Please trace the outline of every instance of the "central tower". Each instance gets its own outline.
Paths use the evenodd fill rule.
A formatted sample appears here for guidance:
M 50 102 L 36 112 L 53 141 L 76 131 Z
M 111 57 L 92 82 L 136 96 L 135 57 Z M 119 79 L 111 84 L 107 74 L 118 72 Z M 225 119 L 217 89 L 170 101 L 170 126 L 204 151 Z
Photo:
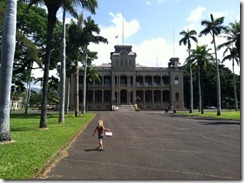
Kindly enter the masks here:
M 110 56 L 112 69 L 113 71 L 130 70 L 134 70 L 136 66 L 136 53 L 132 52 L 132 46 L 128 45 L 116 45 L 115 47 L 114 45 L 115 51 L 113 52 L 111 52 L 111 58 Z

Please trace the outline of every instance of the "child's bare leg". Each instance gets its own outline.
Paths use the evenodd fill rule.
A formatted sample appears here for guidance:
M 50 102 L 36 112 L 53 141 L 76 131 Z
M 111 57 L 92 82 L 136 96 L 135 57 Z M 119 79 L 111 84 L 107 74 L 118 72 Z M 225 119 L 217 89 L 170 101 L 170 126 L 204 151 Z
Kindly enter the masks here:
M 100 148 L 102 151 L 103 149 L 103 143 L 102 139 L 99 140 Z

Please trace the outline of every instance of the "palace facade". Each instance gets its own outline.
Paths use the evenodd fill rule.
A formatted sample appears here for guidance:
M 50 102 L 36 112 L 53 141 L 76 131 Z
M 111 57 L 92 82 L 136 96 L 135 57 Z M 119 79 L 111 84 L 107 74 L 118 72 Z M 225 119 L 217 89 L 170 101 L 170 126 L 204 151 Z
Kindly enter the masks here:
M 183 81 L 183 72 L 182 67 L 179 66 L 179 58 L 172 58 L 169 60 L 168 67 L 148 67 L 140 65 L 136 63 L 136 53 L 132 51 L 132 46 L 128 45 L 115 45 L 115 51 L 110 53 L 111 63 L 104 64 L 97 66 L 95 66 L 100 75 L 100 82 L 96 81 L 92 83 L 87 83 L 86 101 L 87 111 L 96 110 L 111 110 L 113 105 L 115 105 L 117 109 L 122 105 L 128 105 L 137 104 L 140 110 L 163 110 L 167 107 L 171 106 L 175 110 L 184 108 Z M 80 71 L 79 87 L 80 109 L 82 109 L 83 101 L 82 103 L 83 93 L 83 73 Z M 70 109 L 74 109 L 74 101 L 75 93 L 72 88 L 70 91 Z M 71 83 L 70 87 L 74 88 L 74 79 L 71 79 Z

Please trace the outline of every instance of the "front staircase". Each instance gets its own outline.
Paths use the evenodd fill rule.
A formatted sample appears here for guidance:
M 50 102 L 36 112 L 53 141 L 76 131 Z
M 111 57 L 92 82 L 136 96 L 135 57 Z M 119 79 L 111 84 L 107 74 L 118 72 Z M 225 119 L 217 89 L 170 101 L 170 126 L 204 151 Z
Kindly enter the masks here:
M 132 105 L 116 105 L 116 111 L 121 111 L 126 112 L 124 111 L 129 112 L 135 111 L 135 107 Z

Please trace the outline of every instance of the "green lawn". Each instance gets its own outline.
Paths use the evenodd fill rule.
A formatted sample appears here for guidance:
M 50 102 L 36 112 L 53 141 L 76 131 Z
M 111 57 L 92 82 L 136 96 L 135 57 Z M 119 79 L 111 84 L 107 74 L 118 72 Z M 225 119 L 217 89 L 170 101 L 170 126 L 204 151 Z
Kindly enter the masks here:
M 204 114 L 202 114 L 199 112 L 193 111 L 193 113 L 189 113 L 189 111 L 177 111 L 176 115 L 177 114 L 179 114 L 191 116 L 208 117 L 214 118 L 225 119 L 235 120 L 240 121 L 240 111 L 221 111 L 221 115 L 219 116 L 217 116 L 217 114 L 216 110 L 212 110 L 214 111 L 204 111 Z
M 58 123 L 58 114 L 47 114 L 47 123 L 48 129 L 39 129 L 40 114 L 30 114 L 26 115 L 22 114 L 11 114 L 11 137 L 13 142 L 9 143 L 0 143 L 0 179 L 31 179 L 33 175 L 37 173 L 50 158 L 65 144 L 87 124 L 95 115 L 91 113 L 87 113 L 76 118 L 71 115 L 65 115 L 65 123 Z

